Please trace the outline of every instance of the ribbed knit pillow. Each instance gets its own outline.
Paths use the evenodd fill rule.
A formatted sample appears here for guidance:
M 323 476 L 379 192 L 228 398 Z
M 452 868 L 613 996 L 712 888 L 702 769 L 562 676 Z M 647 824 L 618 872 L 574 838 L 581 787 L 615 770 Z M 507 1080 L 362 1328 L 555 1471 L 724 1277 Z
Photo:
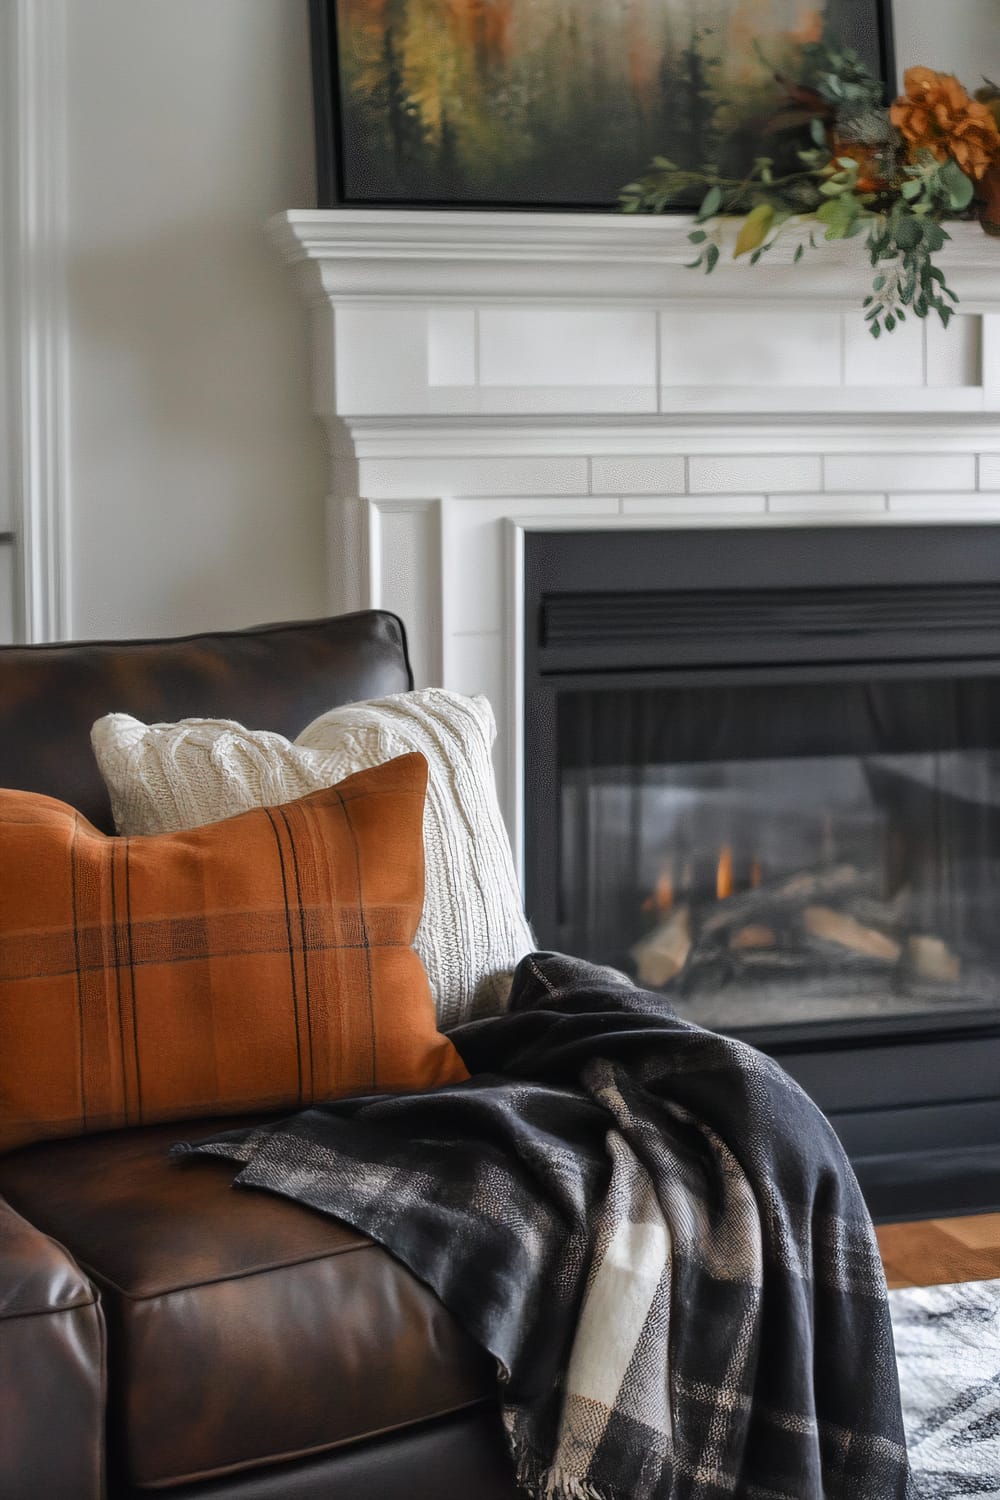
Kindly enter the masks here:
M 261 809 L 193 830 L 142 838 L 108 838 L 67 804 L 26 791 L 0 792 L 0 1151 L 35 1140 L 192 1117 L 295 1108 L 338 1095 L 438 1086 L 468 1077 L 454 1046 L 436 1030 L 427 976 L 412 946 L 423 895 L 422 815 L 427 771 L 421 756 L 410 754 L 280 808 Z
M 335 708 L 316 719 L 292 742 L 275 733 L 253 731 L 231 721 L 194 719 L 148 726 L 125 714 L 110 714 L 93 725 L 92 740 L 120 833 L 151 833 L 198 826 L 257 806 L 279 804 L 405 753 L 418 750 L 428 761 L 429 775 L 424 820 L 426 902 L 414 944 L 427 970 L 441 1026 L 503 1008 L 513 966 L 536 945 L 523 912 L 510 847 L 497 800 L 491 750 L 497 727 L 488 700 L 439 689 L 428 689 Z

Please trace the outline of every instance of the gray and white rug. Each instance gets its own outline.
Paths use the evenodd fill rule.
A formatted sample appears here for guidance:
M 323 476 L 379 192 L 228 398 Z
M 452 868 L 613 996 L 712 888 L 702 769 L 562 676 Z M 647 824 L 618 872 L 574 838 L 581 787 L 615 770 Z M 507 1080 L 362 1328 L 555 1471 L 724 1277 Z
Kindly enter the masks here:
M 890 1300 L 910 1458 L 921 1500 L 1000 1500 L 1000 1280 L 890 1291 Z

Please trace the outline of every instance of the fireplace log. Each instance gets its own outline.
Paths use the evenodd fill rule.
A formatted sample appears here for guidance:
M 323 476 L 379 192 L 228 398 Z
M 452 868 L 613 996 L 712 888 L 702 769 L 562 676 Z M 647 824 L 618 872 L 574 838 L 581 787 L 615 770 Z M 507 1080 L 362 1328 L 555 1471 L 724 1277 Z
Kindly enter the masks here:
M 827 906 L 807 906 L 802 917 L 804 927 L 812 935 L 861 955 L 891 964 L 897 963 L 903 951 L 900 944 L 876 929 L 864 926 L 850 915 Z
M 914 934 L 908 938 L 906 951 L 908 964 L 921 979 L 953 984 L 959 980 L 961 973 L 961 960 L 942 939 L 924 934 Z
M 777 943 L 775 932 L 768 926 L 751 924 L 741 928 L 729 937 L 729 948 L 743 951 L 748 950 L 773 949 Z
M 680 907 L 664 922 L 633 948 L 632 955 L 637 965 L 637 974 L 640 984 L 653 988 L 663 987 L 685 967 L 691 948 L 691 929 L 689 908 L 685 905 Z

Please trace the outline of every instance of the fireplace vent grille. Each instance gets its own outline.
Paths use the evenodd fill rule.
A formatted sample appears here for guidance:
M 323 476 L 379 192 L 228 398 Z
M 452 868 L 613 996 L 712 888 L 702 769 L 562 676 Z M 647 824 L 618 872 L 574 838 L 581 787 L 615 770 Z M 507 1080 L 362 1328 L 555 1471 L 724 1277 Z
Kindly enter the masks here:
M 542 599 L 540 646 L 557 649 L 590 643 L 640 643 L 655 639 L 704 641 L 753 633 L 773 638 L 886 636 L 949 632 L 996 634 L 994 649 L 1000 648 L 1000 583 L 962 584 L 933 586 L 669 591 L 625 593 L 566 593 Z

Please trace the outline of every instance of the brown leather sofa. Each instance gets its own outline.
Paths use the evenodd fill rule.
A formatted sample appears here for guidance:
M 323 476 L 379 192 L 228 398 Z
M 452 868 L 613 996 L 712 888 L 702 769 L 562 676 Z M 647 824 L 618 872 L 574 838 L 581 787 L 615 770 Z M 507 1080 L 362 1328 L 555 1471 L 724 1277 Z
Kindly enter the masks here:
M 206 1119 L 203 1124 L 147 1127 L 33 1146 L 0 1156 L 0 1495 L 5 1500 L 92 1500 L 159 1493 L 188 1500 L 513 1500 L 517 1493 L 502 1437 L 493 1362 L 466 1336 L 436 1298 L 385 1252 L 344 1225 L 275 1197 L 231 1190 L 232 1168 L 206 1159 L 178 1166 L 166 1154 L 170 1144 L 235 1124 Z M 293 736 L 321 711 L 338 704 L 412 687 L 403 626 L 393 615 L 368 612 L 334 619 L 166 641 L 0 648 L 0 783 L 61 797 L 110 833 L 111 811 L 88 743 L 92 720 L 108 711 L 125 711 L 147 721 L 223 716 Z

